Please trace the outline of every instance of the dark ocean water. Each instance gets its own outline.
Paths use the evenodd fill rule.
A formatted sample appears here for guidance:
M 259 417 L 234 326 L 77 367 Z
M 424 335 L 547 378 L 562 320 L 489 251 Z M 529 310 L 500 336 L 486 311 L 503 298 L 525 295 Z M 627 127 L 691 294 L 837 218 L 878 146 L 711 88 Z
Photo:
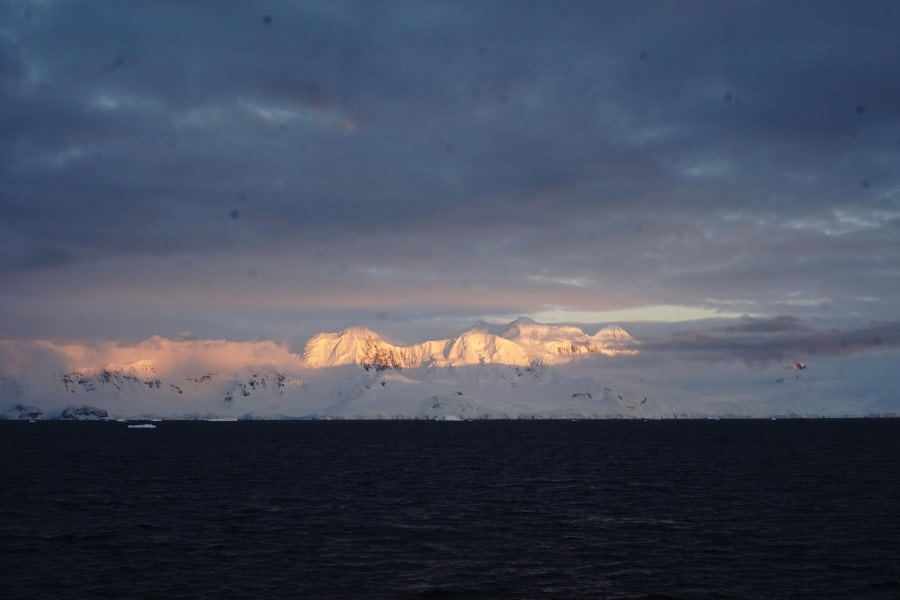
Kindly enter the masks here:
M 1 422 L 0 598 L 900 598 L 900 420 L 775 421 L 299 422 L 161 422 L 155 430 L 133 430 L 118 422 Z

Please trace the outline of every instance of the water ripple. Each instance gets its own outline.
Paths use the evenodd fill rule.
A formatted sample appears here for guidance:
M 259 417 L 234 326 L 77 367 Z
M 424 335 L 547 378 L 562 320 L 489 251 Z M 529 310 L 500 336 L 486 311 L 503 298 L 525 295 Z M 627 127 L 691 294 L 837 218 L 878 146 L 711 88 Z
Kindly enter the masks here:
M 3 489 L 0 493 L 0 595 L 7 598 L 164 597 L 168 598 L 273 597 L 334 598 L 900 598 L 900 516 L 900 421 L 697 422 L 247 423 L 161 423 L 151 436 L 136 436 L 114 423 L 0 423 Z

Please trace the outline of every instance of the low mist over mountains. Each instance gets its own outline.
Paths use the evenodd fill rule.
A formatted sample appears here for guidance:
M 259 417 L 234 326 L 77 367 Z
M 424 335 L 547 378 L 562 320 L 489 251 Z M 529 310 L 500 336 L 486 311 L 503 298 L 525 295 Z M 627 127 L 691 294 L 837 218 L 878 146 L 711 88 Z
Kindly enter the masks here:
M 514 418 L 668 418 L 718 416 L 760 417 L 781 415 L 828 416 L 891 414 L 897 412 L 899 382 L 882 377 L 893 355 L 860 356 L 835 368 L 824 358 L 809 368 L 797 369 L 794 363 L 754 367 L 744 364 L 721 364 L 687 371 L 684 364 L 664 365 L 641 359 L 641 345 L 619 326 L 605 327 L 591 335 L 574 326 L 542 324 L 523 317 L 504 326 L 480 322 L 455 337 L 406 345 L 392 343 L 366 327 L 351 327 L 339 332 L 316 334 L 298 348 L 272 342 L 151 339 L 131 347 L 114 344 L 89 348 L 40 342 L 0 345 L 3 373 L 0 379 L 0 415 L 8 419 L 259 418 L 386 418 L 441 419 Z

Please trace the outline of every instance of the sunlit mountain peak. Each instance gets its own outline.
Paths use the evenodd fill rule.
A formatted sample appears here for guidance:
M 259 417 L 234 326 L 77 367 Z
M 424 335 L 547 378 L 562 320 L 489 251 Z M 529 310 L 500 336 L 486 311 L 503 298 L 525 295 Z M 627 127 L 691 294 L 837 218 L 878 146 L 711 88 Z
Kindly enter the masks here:
M 138 375 L 146 375 L 155 374 L 157 371 L 154 361 L 147 359 L 143 359 L 127 364 L 115 364 L 111 363 L 106 366 L 107 371 L 115 372 L 130 373 Z
M 536 363 L 557 363 L 566 362 L 580 355 L 595 354 L 613 355 L 633 352 L 633 339 L 620 327 L 602 329 L 600 337 L 589 336 L 577 327 L 565 325 L 547 325 L 522 317 L 504 326 L 494 326 L 482 321 L 457 336 L 448 339 L 427 341 L 407 346 L 398 346 L 385 342 L 378 333 L 363 327 L 351 327 L 335 333 L 321 333 L 311 337 L 304 347 L 303 359 L 308 367 L 319 368 L 350 364 L 358 364 L 380 368 L 412 368 L 422 366 L 458 366 L 482 364 L 499 364 L 525 366 Z

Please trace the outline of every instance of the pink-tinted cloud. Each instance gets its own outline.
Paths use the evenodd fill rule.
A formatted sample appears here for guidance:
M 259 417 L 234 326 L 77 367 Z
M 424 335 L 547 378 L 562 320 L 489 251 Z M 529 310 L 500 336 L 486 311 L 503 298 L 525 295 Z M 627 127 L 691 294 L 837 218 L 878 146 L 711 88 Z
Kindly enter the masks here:
M 56 344 L 44 341 L 24 342 L 0 342 L 0 366 L 4 376 L 18 376 L 27 371 L 57 372 L 81 369 L 97 370 L 105 368 L 120 368 L 142 362 L 151 366 L 160 375 L 183 375 L 210 372 L 230 373 L 249 368 L 288 369 L 296 370 L 301 364 L 286 346 L 267 341 L 253 342 L 233 342 L 222 340 L 172 340 L 156 336 L 132 346 L 111 342 L 99 342 L 87 344 Z

